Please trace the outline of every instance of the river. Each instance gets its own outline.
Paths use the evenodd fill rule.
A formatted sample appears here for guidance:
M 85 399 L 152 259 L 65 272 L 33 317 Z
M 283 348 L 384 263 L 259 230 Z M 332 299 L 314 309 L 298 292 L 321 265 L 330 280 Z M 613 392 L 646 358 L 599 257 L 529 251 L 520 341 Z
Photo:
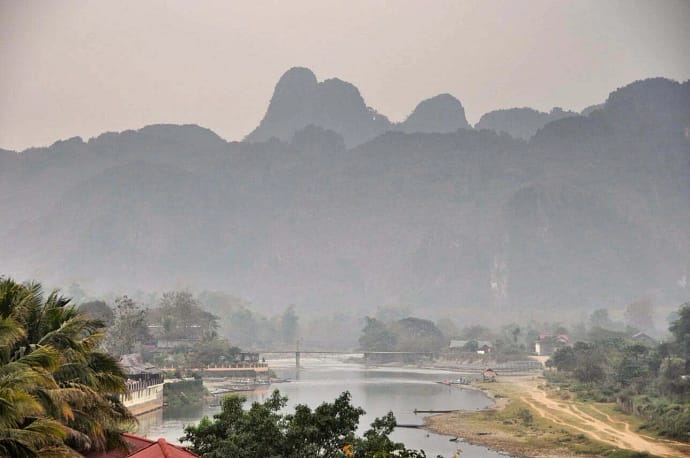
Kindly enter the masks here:
M 247 393 L 248 402 L 265 400 L 275 388 L 288 398 L 288 409 L 292 410 L 295 404 L 305 404 L 314 407 L 325 401 L 331 402 L 343 391 L 350 390 L 353 405 L 363 407 L 366 413 L 360 420 L 360 434 L 364 431 L 375 417 L 384 415 L 389 411 L 393 412 L 399 424 L 423 424 L 423 415 L 415 414 L 413 410 L 475 410 L 487 407 L 491 402 L 483 393 L 455 385 L 449 386 L 435 383 L 440 380 L 457 377 L 457 374 L 438 370 L 395 368 L 372 368 L 359 364 L 349 363 L 340 358 L 325 357 L 321 358 L 302 358 L 302 369 L 296 373 L 293 360 L 268 360 L 269 364 L 281 378 L 288 378 L 290 382 L 273 385 L 267 389 Z M 430 458 L 441 456 L 450 458 L 461 448 L 461 458 L 497 458 L 506 456 L 480 446 L 475 446 L 421 429 L 397 428 L 390 437 L 396 441 L 403 442 L 408 448 L 423 449 Z M 154 412 L 140 418 L 139 433 L 152 438 L 163 437 L 170 442 L 179 443 L 185 425 L 198 422 L 205 414 L 211 416 L 219 411 L 219 407 L 206 406 L 201 408 L 179 412 L 168 410 Z

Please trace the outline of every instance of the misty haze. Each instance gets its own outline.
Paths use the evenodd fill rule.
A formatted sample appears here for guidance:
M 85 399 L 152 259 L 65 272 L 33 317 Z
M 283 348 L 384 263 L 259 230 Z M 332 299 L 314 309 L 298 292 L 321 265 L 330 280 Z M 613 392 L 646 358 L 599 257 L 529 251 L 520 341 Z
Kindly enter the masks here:
M 1 2 L 0 10 L 0 118 L 0 174 L 0 404 L 14 407 L 0 410 L 0 456 L 75 456 L 331 457 L 682 456 L 690 454 L 690 84 L 690 5 L 683 2 L 482 2 L 325 5 L 308 2 L 292 6 L 215 3 Z

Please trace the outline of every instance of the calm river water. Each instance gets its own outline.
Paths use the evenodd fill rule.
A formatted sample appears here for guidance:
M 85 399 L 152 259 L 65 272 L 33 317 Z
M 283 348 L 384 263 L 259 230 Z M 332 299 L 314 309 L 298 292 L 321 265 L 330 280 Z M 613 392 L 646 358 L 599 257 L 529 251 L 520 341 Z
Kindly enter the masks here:
M 332 402 L 343 390 L 351 391 L 353 405 L 363 407 L 367 413 L 360 421 L 360 434 L 364 431 L 375 417 L 384 415 L 389 411 L 393 412 L 399 424 L 423 424 L 423 416 L 414 413 L 414 409 L 425 410 L 445 410 L 456 409 L 471 410 L 482 409 L 492 402 L 479 391 L 434 383 L 440 380 L 457 377 L 457 374 L 432 370 L 392 368 L 369 368 L 359 364 L 353 364 L 332 358 L 302 358 L 302 370 L 297 373 L 294 368 L 294 361 L 286 360 L 268 361 L 279 377 L 290 379 L 287 383 L 276 384 L 265 390 L 247 393 L 248 401 L 263 401 L 275 388 L 288 398 L 290 411 L 295 404 L 305 404 L 314 407 L 325 401 Z M 450 457 L 460 448 L 462 458 L 494 458 L 506 456 L 483 447 L 451 441 L 449 437 L 430 433 L 422 429 L 398 428 L 391 436 L 394 440 L 405 443 L 408 448 L 423 449 L 430 458 L 439 456 Z M 152 438 L 163 437 L 170 442 L 179 443 L 185 425 L 198 422 L 205 414 L 211 416 L 219 411 L 219 407 L 205 407 L 177 413 L 169 410 L 155 412 L 140 418 L 139 433 Z

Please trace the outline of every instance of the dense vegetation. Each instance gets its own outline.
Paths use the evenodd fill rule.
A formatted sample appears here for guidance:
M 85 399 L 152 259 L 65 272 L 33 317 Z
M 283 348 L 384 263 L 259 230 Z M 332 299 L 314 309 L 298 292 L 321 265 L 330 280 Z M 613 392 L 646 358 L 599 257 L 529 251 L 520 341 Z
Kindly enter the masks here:
M 85 293 L 76 286 L 77 296 L 83 299 L 79 309 L 95 319 L 103 320 L 110 327 L 103 347 L 111 354 L 143 353 L 144 359 L 163 367 L 195 367 L 232 363 L 241 351 L 240 346 L 249 349 L 257 348 L 264 349 L 279 348 L 285 345 L 294 347 L 299 336 L 299 318 L 294 305 L 289 306 L 281 313 L 268 318 L 259 313 L 248 303 L 227 294 L 206 292 L 196 295 L 184 290 L 164 292 L 160 297 L 152 296 L 137 299 L 124 295 L 107 301 L 86 299 Z
M 188 379 L 176 381 L 176 383 L 166 383 L 163 391 L 168 407 L 172 409 L 183 409 L 192 406 L 203 407 L 204 397 L 208 392 L 203 385 L 203 380 L 200 378 L 197 379 Z
M 282 413 L 287 404 L 287 399 L 276 390 L 264 403 L 254 402 L 247 411 L 242 408 L 245 398 L 241 396 L 231 395 L 224 398 L 221 413 L 215 415 L 213 420 L 206 417 L 196 426 L 188 426 L 182 439 L 192 443 L 192 450 L 205 458 L 236 458 L 269 457 L 294 458 L 337 457 L 391 457 L 424 458 L 424 452 L 405 449 L 403 444 L 392 441 L 389 437 L 397 422 L 391 413 L 375 420 L 361 438 L 355 435 L 361 416 L 365 413 L 363 409 L 352 406 L 349 392 L 344 392 L 332 403 L 324 403 L 313 410 L 304 404 L 296 406 L 294 412 L 289 414 Z
M 24 457 L 47 456 L 73 456 L 90 451 L 106 450 L 122 445 L 120 435 L 123 427 L 134 420 L 118 399 L 117 394 L 125 392 L 125 376 L 114 358 L 98 348 L 103 338 L 103 323 L 79 312 L 69 300 L 55 292 L 45 295 L 39 283 L 20 284 L 10 279 L 0 278 L 0 456 Z
M 411 317 L 404 318 L 389 323 L 385 323 L 374 318 L 366 317 L 363 331 L 359 340 L 360 346 L 363 350 L 376 351 L 422 351 L 427 352 L 440 350 L 447 345 L 447 339 L 434 323 L 428 320 Z
M 599 329 L 590 342 L 576 342 L 573 346 L 559 349 L 547 364 L 557 369 L 558 373 L 550 374 L 551 381 L 576 392 L 579 397 L 604 402 L 616 402 L 621 410 L 641 416 L 647 420 L 647 427 L 657 430 L 660 434 L 680 440 L 690 441 L 690 302 L 680 308 L 677 319 L 671 323 L 669 330 L 673 336 L 673 341 L 658 344 L 650 340 L 643 341 L 627 338 L 619 333 Z

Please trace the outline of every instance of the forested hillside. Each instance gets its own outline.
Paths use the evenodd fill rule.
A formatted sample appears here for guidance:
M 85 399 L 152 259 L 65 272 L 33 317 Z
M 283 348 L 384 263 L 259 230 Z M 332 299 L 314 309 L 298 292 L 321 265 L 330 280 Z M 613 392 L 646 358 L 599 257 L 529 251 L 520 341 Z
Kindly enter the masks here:
M 391 303 L 410 303 L 442 309 L 460 306 L 551 309 L 624 304 L 642 296 L 675 303 L 687 301 L 690 264 L 690 85 L 659 78 L 637 82 L 613 92 L 598 110 L 548 123 L 527 140 L 492 131 L 468 128 L 461 103 L 449 96 L 422 103 L 410 121 L 397 126 L 367 107 L 356 88 L 339 80 L 319 83 L 304 69 L 290 72 L 280 81 L 265 120 L 245 142 L 227 142 L 207 129 L 192 125 L 156 125 L 119 133 L 106 133 L 86 141 L 74 138 L 19 153 L 0 150 L 0 270 L 17 278 L 40 278 L 66 285 L 73 280 L 94 291 L 126 287 L 160 291 L 180 284 L 199 289 L 222 289 L 260 303 L 281 305 L 295 303 L 309 307 L 367 307 Z M 454 118 L 460 129 L 429 127 L 435 110 Z M 295 84 L 303 90 L 299 98 L 293 91 Z M 410 133 L 410 125 L 425 131 Z

